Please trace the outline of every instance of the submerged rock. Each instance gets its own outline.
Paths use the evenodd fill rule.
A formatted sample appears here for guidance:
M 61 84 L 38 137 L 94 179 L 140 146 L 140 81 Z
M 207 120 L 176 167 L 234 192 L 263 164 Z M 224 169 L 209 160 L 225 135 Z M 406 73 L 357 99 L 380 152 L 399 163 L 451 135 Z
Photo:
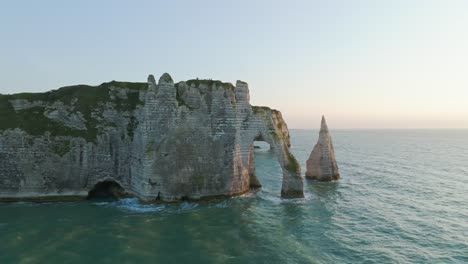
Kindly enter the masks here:
M 0 95 L 0 199 L 12 199 L 46 197 L 91 196 L 111 193 L 115 196 L 122 193 L 135 196 L 143 200 L 156 200 L 172 201 L 186 198 L 193 199 L 215 196 L 228 196 L 241 194 L 261 185 L 255 177 L 253 142 L 258 139 L 268 142 L 283 171 L 282 196 L 286 198 L 303 197 L 303 181 L 297 161 L 289 151 L 290 141 L 289 132 L 280 112 L 266 107 L 251 106 L 248 86 L 246 82 L 237 81 L 236 85 L 210 80 L 192 80 L 176 83 L 167 72 L 157 82 L 151 74 L 147 82 L 135 83 L 114 81 L 96 86 L 81 85 L 65 87 L 47 93 Z
M 322 116 L 321 124 L 321 128 L 319 133 L 319 137 L 318 141 L 310 155 L 309 159 L 307 160 L 306 167 L 306 178 L 321 181 L 332 181 L 340 179 L 340 175 L 335 156 L 334 149 L 331 136 L 329 132 L 327 124 L 324 116 Z

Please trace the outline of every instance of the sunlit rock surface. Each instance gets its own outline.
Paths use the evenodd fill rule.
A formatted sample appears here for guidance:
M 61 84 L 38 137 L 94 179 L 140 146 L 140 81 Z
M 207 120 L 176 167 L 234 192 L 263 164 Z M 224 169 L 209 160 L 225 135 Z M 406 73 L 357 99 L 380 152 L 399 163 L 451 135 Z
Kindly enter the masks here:
M 318 141 L 310 155 L 310 156 L 306 163 L 306 178 L 321 181 L 329 181 L 338 180 L 340 177 L 340 175 L 335 156 L 335 154 L 331 136 L 329 132 L 327 124 L 324 116 L 322 116 L 321 124 L 321 128 L 319 133 L 319 137 Z
M 84 85 L 65 87 L 50 92 L 33 94 L 0 95 L 0 199 L 14 199 L 48 197 L 85 197 L 99 183 L 115 182 L 127 193 L 145 200 L 155 200 L 172 201 L 186 198 L 195 199 L 208 197 L 238 195 L 261 186 L 255 176 L 253 153 L 253 140 L 262 140 L 269 143 L 283 170 L 282 196 L 286 198 L 303 197 L 303 184 L 299 165 L 289 150 L 290 142 L 288 130 L 280 112 L 266 107 L 250 106 L 248 84 L 237 80 L 236 85 L 209 80 L 191 80 L 175 84 L 169 74 L 163 74 L 158 82 L 151 74 L 146 83 L 110 82 L 95 87 Z

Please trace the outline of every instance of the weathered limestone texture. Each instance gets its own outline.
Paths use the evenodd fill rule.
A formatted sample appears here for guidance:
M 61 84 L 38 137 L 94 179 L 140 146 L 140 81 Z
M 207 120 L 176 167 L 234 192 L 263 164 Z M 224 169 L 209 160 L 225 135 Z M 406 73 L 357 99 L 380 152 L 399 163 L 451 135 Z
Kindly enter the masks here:
M 318 141 L 310 155 L 309 159 L 307 160 L 306 167 L 306 178 L 321 181 L 332 181 L 340 179 L 340 175 L 335 156 L 335 154 L 331 136 L 329 132 L 327 124 L 323 115 L 322 117 L 321 124 L 321 128 L 319 133 L 319 137 Z
M 170 75 L 164 73 L 157 83 L 151 74 L 147 83 L 109 82 L 96 87 L 83 85 L 65 87 L 45 93 L 29 94 L 0 95 L 0 199 L 14 199 L 58 196 L 63 197 L 70 196 L 85 197 L 100 183 L 115 182 L 127 193 L 148 201 L 154 200 L 173 201 L 187 198 L 194 199 L 209 197 L 238 195 L 261 186 L 255 175 L 253 153 L 253 140 L 262 140 L 268 142 L 283 171 L 282 197 L 289 198 L 303 197 L 303 181 L 297 161 L 289 151 L 290 143 L 289 132 L 280 112 L 266 107 L 250 106 L 248 84 L 237 80 L 236 85 L 209 80 L 191 80 L 184 82 L 174 83 Z

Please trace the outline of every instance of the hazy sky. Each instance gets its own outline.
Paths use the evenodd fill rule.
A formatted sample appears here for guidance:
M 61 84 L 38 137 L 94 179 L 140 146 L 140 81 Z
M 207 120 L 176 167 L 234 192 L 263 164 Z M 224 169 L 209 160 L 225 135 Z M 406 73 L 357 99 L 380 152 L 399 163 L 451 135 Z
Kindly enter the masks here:
M 434 1 L 428 0 L 310 1 L 242 1 L 116 1 L 16 0 L 0 2 L 0 93 L 45 91 L 67 85 L 84 83 L 95 85 L 112 80 L 145 81 L 149 73 L 159 76 L 166 71 L 177 81 L 199 77 L 234 82 L 239 79 L 249 82 L 252 104 L 270 106 L 281 110 L 290 128 L 318 128 L 321 114 L 326 115 L 330 128 L 468 128 L 468 1 L 446 0 Z

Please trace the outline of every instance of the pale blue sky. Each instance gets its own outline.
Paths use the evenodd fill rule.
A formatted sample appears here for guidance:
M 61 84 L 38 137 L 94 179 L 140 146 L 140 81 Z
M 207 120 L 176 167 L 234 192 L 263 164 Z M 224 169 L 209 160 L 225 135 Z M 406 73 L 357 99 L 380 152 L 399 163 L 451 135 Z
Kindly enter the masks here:
M 73 1 L 57 0 L 27 1 L 17 0 L 0 2 L 0 93 L 45 91 L 67 85 L 83 83 L 95 85 L 110 80 L 145 81 L 149 73 L 159 76 L 168 71 L 176 81 L 199 77 L 234 82 L 239 78 L 250 84 L 252 104 L 270 106 L 281 110 L 290 128 L 317 128 L 324 113 L 331 128 L 468 128 L 468 1 L 450 0 L 370 1 L 253 1 Z

